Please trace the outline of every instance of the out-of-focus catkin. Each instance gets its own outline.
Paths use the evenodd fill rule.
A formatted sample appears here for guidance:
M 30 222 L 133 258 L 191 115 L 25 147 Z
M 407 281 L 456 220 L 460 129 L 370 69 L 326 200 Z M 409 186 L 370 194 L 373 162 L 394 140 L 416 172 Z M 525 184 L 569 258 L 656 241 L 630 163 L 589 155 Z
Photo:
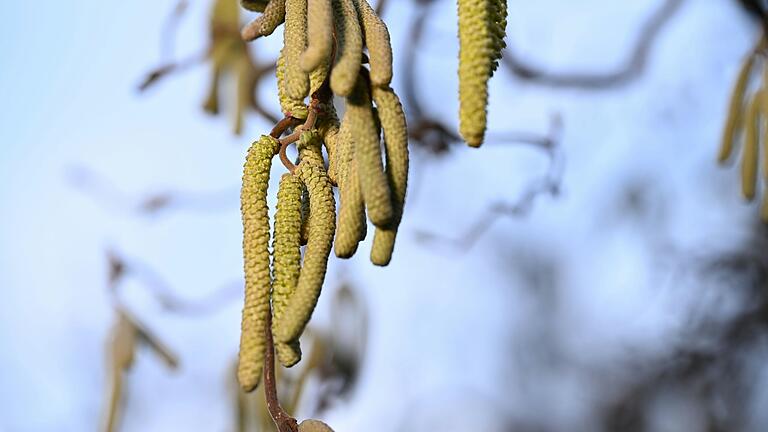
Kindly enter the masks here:
M 396 236 L 403 212 L 407 187 L 409 160 L 407 127 L 404 113 L 399 99 L 392 89 L 388 87 L 382 88 L 373 88 L 372 95 L 378 109 L 378 114 L 383 130 L 386 154 L 386 173 L 392 196 L 391 200 L 393 213 L 391 223 L 385 227 L 376 227 L 370 258 L 375 265 L 386 266 L 391 260 Z
M 744 121 L 745 134 L 744 145 L 744 150 L 742 160 L 742 193 L 747 200 L 753 200 L 755 196 L 757 183 L 757 177 L 759 162 L 758 156 L 759 150 L 759 134 L 761 121 L 760 108 L 761 98 L 764 90 L 753 95 L 749 103 Z
M 370 67 L 370 81 L 373 86 L 388 86 L 391 82 L 393 73 L 392 70 L 392 52 L 389 32 L 386 25 L 371 7 L 367 0 L 354 0 L 355 5 L 359 13 L 359 19 L 364 36 L 365 44 L 368 47 Z
M 308 419 L 301 422 L 298 426 L 299 432 L 335 432 L 328 425 L 318 420 Z
M 266 5 L 262 14 L 242 29 L 241 34 L 242 39 L 246 41 L 251 41 L 261 37 L 271 35 L 279 25 L 285 21 L 286 5 L 286 0 L 270 0 Z
M 300 234 L 302 222 L 301 199 L 303 186 L 298 177 L 290 174 L 284 174 L 281 179 L 277 196 L 277 210 L 275 216 L 274 232 L 272 245 L 273 251 L 273 275 L 272 294 L 273 332 L 275 327 L 274 323 L 281 318 L 291 296 L 295 290 L 299 275 L 301 263 Z M 301 358 L 300 347 L 297 340 L 294 344 L 279 343 L 275 344 L 278 359 L 283 366 L 290 367 L 297 363 Z
M 726 122 L 724 127 L 722 141 L 718 157 L 719 162 L 726 162 L 732 155 L 736 138 L 737 130 L 743 123 L 743 116 L 746 93 L 754 63 L 754 55 L 750 55 L 742 64 L 739 72 L 731 95 Z
M 245 286 L 245 298 L 242 316 L 240 346 L 238 366 L 238 379 L 243 390 L 247 392 L 252 391 L 258 384 L 261 374 L 265 349 L 265 335 L 266 315 L 269 310 L 269 300 L 271 284 L 269 243 L 270 231 L 267 201 L 267 192 L 272 159 L 279 149 L 279 141 L 269 136 L 262 136 L 259 140 L 253 143 L 248 151 L 244 167 L 241 194 L 241 210 L 243 226 L 243 243 Z

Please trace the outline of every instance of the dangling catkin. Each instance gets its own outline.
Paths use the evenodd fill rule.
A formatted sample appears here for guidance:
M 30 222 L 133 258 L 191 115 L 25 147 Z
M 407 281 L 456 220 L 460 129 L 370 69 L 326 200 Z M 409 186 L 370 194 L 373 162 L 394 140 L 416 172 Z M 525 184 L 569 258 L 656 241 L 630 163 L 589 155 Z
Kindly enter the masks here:
M 354 0 L 364 37 L 365 43 L 369 51 L 370 73 L 370 78 L 372 86 L 388 86 L 391 82 L 393 73 L 392 70 L 392 52 L 389 32 L 386 25 L 371 7 L 367 0 Z
M 238 367 L 238 379 L 244 391 L 251 392 L 258 384 L 262 370 L 265 348 L 265 318 L 269 308 L 269 299 L 271 282 L 269 245 L 270 231 L 267 201 L 267 192 L 272 158 L 279 150 L 279 141 L 269 136 L 262 136 L 259 140 L 253 143 L 248 151 L 244 168 L 241 195 L 241 208 L 243 227 L 243 240 L 245 287 L 245 299 L 242 317 L 240 347 Z
M 739 72 L 731 95 L 727 117 L 723 133 L 721 148 L 718 157 L 718 161 L 722 163 L 728 160 L 733 152 L 737 129 L 740 126 L 744 124 L 743 120 L 743 116 L 745 97 L 747 88 L 754 63 L 754 55 L 750 55 L 743 63 Z
M 347 99 L 347 112 L 344 119 L 348 121 L 354 146 L 354 157 L 358 164 L 359 176 L 368 217 L 375 226 L 386 227 L 391 222 L 393 214 L 390 190 L 384 170 L 382 160 L 380 140 L 371 104 L 371 100 L 366 80 L 361 74 L 352 94 Z
M 742 191 L 745 198 L 750 201 L 754 199 L 756 191 L 758 166 L 759 140 L 758 135 L 760 128 L 761 121 L 760 110 L 760 101 L 763 91 L 760 91 L 751 98 L 744 121 L 745 134 L 744 145 L 744 151 L 742 161 Z
M 365 238 L 367 228 L 363 196 L 359 177 L 357 160 L 354 155 L 354 143 L 352 139 L 346 112 L 338 135 L 337 148 L 339 155 L 339 196 L 340 202 L 337 229 L 334 244 L 335 255 L 340 258 L 349 258 L 354 255 L 360 242 Z
M 332 39 L 333 23 L 333 10 L 331 4 L 331 0 L 308 0 L 308 45 L 306 49 L 302 54 L 300 58 L 300 65 L 303 70 L 308 73 L 314 70 L 323 62 L 330 58 L 332 49 L 333 37 Z
M 302 222 L 301 199 L 303 186 L 298 177 L 290 174 L 284 174 L 281 179 L 277 196 L 277 210 L 275 216 L 274 233 L 272 245 L 273 251 L 273 278 L 272 289 L 273 333 L 275 328 L 274 323 L 280 319 L 297 284 L 301 264 L 300 231 Z M 283 366 L 290 367 L 297 363 L 301 358 L 300 343 L 296 342 L 291 344 L 279 343 L 275 344 L 278 359 Z
M 302 132 L 299 141 L 297 145 L 299 149 L 299 156 L 300 160 L 310 160 L 314 163 L 324 167 L 324 163 L 319 136 L 316 130 Z M 300 235 L 300 241 L 302 246 L 307 244 L 309 237 L 310 202 L 308 190 L 303 186 L 301 204 L 302 221 Z
M 277 27 L 285 21 L 286 0 L 270 0 L 266 5 L 262 14 L 250 23 L 243 27 L 241 34 L 242 39 L 246 41 L 251 41 L 257 38 L 270 35 L 274 32 Z
M 483 141 L 486 128 L 488 96 L 488 81 L 492 74 L 494 57 L 499 48 L 492 28 L 497 25 L 492 14 L 492 2 L 497 0 L 458 0 L 459 42 L 460 40 L 459 59 L 460 131 L 467 144 L 473 147 L 479 147 Z
M 399 99 L 392 89 L 388 87 L 378 88 L 374 87 L 372 92 L 373 98 L 376 104 L 383 131 L 386 154 L 386 172 L 389 185 L 392 195 L 392 207 L 393 211 L 392 220 L 388 227 L 376 227 L 370 258 L 373 264 L 381 266 L 387 266 L 391 259 L 398 227 L 402 217 L 407 186 L 409 160 L 408 151 L 408 136 L 405 116 Z
M 286 16 L 284 32 L 284 44 L 283 53 L 285 57 L 285 67 L 286 93 L 290 98 L 303 100 L 309 93 L 309 78 L 307 73 L 300 67 L 299 60 L 307 45 L 307 0 L 286 0 Z
M 276 72 L 278 91 L 278 96 L 282 111 L 286 115 L 302 119 L 306 118 L 308 113 L 307 108 L 302 99 L 298 99 L 290 97 L 287 91 L 287 84 L 285 76 L 285 64 L 286 60 L 284 54 L 284 50 L 281 50 L 280 54 L 278 57 L 276 67 Z
M 304 254 L 303 262 L 296 288 L 283 314 L 276 323 L 274 334 L 276 341 L 286 343 L 298 340 L 312 314 L 321 290 L 324 279 L 335 228 L 335 205 L 332 188 L 323 166 L 315 163 L 311 159 L 301 161 L 294 173 L 304 184 L 309 192 L 310 203 L 309 238 Z
M 354 4 L 351 0 L 332 0 L 336 30 L 337 44 L 336 61 L 331 72 L 330 87 L 335 94 L 341 96 L 348 96 L 355 86 L 361 62 L 363 44 L 361 31 Z

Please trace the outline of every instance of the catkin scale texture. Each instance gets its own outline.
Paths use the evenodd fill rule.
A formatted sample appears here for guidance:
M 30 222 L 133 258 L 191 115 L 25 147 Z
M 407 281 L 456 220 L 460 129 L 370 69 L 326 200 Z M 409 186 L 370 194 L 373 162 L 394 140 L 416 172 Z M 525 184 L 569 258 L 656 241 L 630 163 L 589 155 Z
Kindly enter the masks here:
M 278 89 L 278 97 L 283 113 L 296 118 L 307 118 L 307 108 L 302 99 L 293 98 L 288 94 L 287 89 L 285 66 L 286 60 L 282 49 L 278 57 L 276 67 L 276 74 Z
M 376 227 L 370 258 L 373 264 L 381 266 L 389 265 L 394 248 L 397 231 L 403 214 L 407 185 L 409 161 L 407 128 L 405 116 L 399 99 L 390 87 L 384 88 L 374 88 L 372 94 L 377 107 L 378 114 L 384 134 L 384 138 L 386 154 L 386 170 L 387 178 L 392 195 L 392 207 L 393 211 L 392 220 L 388 227 Z
M 335 255 L 340 258 L 349 258 L 354 255 L 360 242 L 365 238 L 367 227 L 364 203 L 358 170 L 357 162 L 354 156 L 354 145 L 349 128 L 349 123 L 345 113 L 345 118 L 342 122 L 338 136 L 337 147 L 339 154 L 339 195 L 340 203 L 337 229 L 334 244 Z
M 317 68 L 320 64 L 330 58 L 332 49 L 333 9 L 332 10 L 331 0 L 308 0 L 308 31 L 308 45 L 306 50 L 302 54 L 300 58 L 300 66 L 306 72 L 310 72 Z
M 301 264 L 300 233 L 302 222 L 301 200 L 303 185 L 298 178 L 290 174 L 284 174 L 281 179 L 278 192 L 277 210 L 275 216 L 274 232 L 272 245 L 273 253 L 272 273 L 273 277 L 272 290 L 273 332 L 275 327 L 274 323 L 281 318 L 291 296 L 295 290 L 299 275 Z M 302 357 L 298 341 L 293 344 L 279 343 L 275 344 L 278 359 L 283 366 L 290 367 L 297 363 Z
M 458 0 L 459 34 L 460 47 L 459 52 L 459 74 L 460 134 L 471 147 L 478 147 L 482 144 L 486 128 L 488 95 L 488 81 L 492 73 L 494 58 L 498 49 L 493 32 L 494 20 L 491 10 L 493 0 Z
M 354 157 L 358 164 L 359 176 L 368 217 L 375 226 L 386 227 L 392 221 L 393 213 L 390 189 L 384 172 L 379 135 L 371 104 L 371 100 L 366 80 L 361 76 L 354 88 L 354 92 L 347 98 L 347 113 L 345 117 L 349 124 L 349 128 L 354 146 Z
M 310 203 L 309 238 L 304 254 L 303 262 L 296 288 L 283 314 L 277 322 L 273 334 L 278 342 L 288 343 L 298 340 L 312 314 L 321 290 L 325 275 L 335 228 L 335 205 L 332 188 L 323 166 L 309 161 L 301 161 L 294 173 L 302 181 L 309 192 Z
M 284 36 L 285 76 L 285 87 L 286 93 L 290 98 L 302 100 L 309 94 L 309 75 L 299 66 L 300 58 L 306 47 L 307 41 L 307 0 L 286 0 L 286 14 Z
M 245 288 L 245 299 L 242 314 L 240 347 L 238 366 L 238 379 L 243 390 L 247 392 L 252 391 L 258 384 L 262 371 L 265 348 L 266 315 L 269 309 L 269 298 L 271 286 L 269 245 L 270 233 L 267 199 L 267 193 L 272 159 L 279 149 L 279 142 L 272 137 L 262 136 L 259 140 L 253 143 L 249 149 L 244 167 L 241 194 L 241 210 L 243 226 L 243 241 Z
M 331 72 L 330 87 L 335 94 L 341 96 L 348 96 L 355 86 L 361 62 L 363 42 L 362 34 L 353 0 L 332 0 L 337 40 L 337 46 L 336 61 Z

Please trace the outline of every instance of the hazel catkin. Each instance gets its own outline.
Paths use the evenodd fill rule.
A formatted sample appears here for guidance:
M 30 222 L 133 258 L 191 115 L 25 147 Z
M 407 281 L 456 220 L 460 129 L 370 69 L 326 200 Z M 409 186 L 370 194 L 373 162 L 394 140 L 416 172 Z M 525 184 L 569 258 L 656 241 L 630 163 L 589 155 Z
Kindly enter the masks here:
M 357 249 L 359 243 L 365 238 L 367 228 L 364 203 L 360 182 L 357 162 L 354 156 L 354 144 L 349 128 L 350 124 L 345 113 L 345 118 L 342 122 L 337 141 L 337 150 L 339 154 L 339 196 L 340 202 L 337 229 L 334 244 L 335 255 L 340 258 L 349 258 L 353 256 Z
M 357 79 L 361 62 L 363 42 L 360 26 L 354 4 L 352 0 L 332 0 L 338 49 L 336 55 L 336 60 L 331 72 L 330 85 L 333 92 L 340 96 L 348 96 L 355 86 Z
M 365 43 L 368 49 L 369 54 L 370 72 L 370 79 L 372 86 L 388 86 L 391 82 L 393 73 L 392 70 L 392 52 L 389 32 L 387 26 L 375 12 L 370 5 L 367 0 L 353 0 L 358 11 L 359 21 L 363 32 Z
M 308 419 L 301 422 L 298 426 L 299 432 L 335 432 L 328 425 L 318 420 Z
M 309 237 L 305 252 L 302 266 L 295 291 L 291 296 L 282 316 L 276 322 L 273 334 L 278 342 L 289 343 L 298 339 L 311 316 L 320 293 L 325 276 L 327 265 L 335 228 L 335 205 L 332 188 L 323 166 L 310 160 L 301 160 L 294 173 L 303 182 L 309 193 L 310 204 Z
M 272 244 L 273 254 L 272 310 L 274 319 L 273 324 L 273 332 L 275 327 L 274 322 L 280 319 L 297 284 L 301 264 L 300 233 L 302 222 L 301 199 L 303 187 L 301 182 L 296 176 L 289 174 L 284 174 L 281 179 L 277 196 L 277 210 L 275 214 L 274 232 Z M 283 366 L 290 367 L 297 363 L 301 358 L 300 344 L 296 341 L 290 344 L 282 343 L 275 344 L 278 359 Z
M 270 35 L 275 31 L 277 27 L 285 21 L 286 0 L 269 0 L 264 9 L 262 14 L 244 27 L 241 32 L 242 39 L 246 41 L 251 41 L 261 37 Z
M 398 228 L 402 217 L 407 187 L 409 162 L 408 145 L 408 136 L 405 116 L 399 99 L 392 89 L 388 87 L 373 88 L 372 93 L 377 109 L 383 131 L 386 154 L 386 170 L 387 178 L 392 195 L 392 219 L 389 225 L 376 228 L 370 257 L 373 264 L 381 266 L 387 266 L 391 260 Z
M 332 10 L 331 0 L 308 0 L 307 10 L 308 20 L 308 25 L 307 34 L 308 44 L 306 50 L 301 54 L 300 61 L 300 65 L 303 70 L 308 73 L 314 70 L 323 62 L 330 58 L 332 49 L 333 9 Z
M 724 127 L 722 141 L 718 157 L 718 161 L 722 163 L 728 160 L 733 152 L 737 130 L 743 123 L 745 99 L 750 76 L 754 65 L 754 55 L 750 55 L 743 63 L 739 71 L 735 85 L 731 95 L 726 122 Z
M 238 366 L 238 379 L 244 391 L 250 392 L 257 386 L 260 379 L 263 363 L 265 347 L 265 333 L 266 315 L 269 310 L 269 298 L 271 285 L 269 244 L 270 232 L 267 202 L 267 192 L 272 159 L 279 149 L 279 142 L 272 137 L 263 135 L 260 139 L 252 144 L 248 151 L 244 167 L 241 194 L 241 210 L 243 226 L 243 243 L 245 286 L 245 298 L 242 316 L 240 346 Z
M 748 105 L 744 121 L 745 134 L 743 155 L 742 160 L 742 192 L 745 198 L 750 201 L 754 199 L 756 192 L 758 167 L 759 161 L 758 157 L 759 149 L 759 133 L 761 120 L 760 111 L 760 107 L 761 99 L 765 90 L 761 90 L 752 97 Z
M 385 174 L 382 160 L 380 140 L 371 104 L 371 99 L 365 77 L 361 75 L 356 84 L 353 92 L 347 99 L 347 113 L 345 117 L 349 124 L 349 128 L 354 146 L 354 157 L 358 164 L 359 176 L 368 217 L 374 225 L 385 227 L 391 222 L 393 214 L 390 190 Z
M 285 57 L 285 89 L 289 98 L 302 100 L 309 94 L 309 78 L 307 73 L 300 67 L 299 60 L 307 45 L 307 0 L 286 0 L 286 16 L 284 32 L 284 43 L 283 54 Z

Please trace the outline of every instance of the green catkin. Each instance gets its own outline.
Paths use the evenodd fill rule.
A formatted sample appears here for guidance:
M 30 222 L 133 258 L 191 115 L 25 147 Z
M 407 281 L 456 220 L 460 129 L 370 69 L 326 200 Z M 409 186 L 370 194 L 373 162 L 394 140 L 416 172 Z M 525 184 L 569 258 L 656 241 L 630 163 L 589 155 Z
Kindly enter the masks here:
M 386 172 L 389 185 L 392 195 L 392 206 L 393 210 L 392 221 L 387 227 L 376 227 L 370 258 L 373 264 L 381 266 L 387 266 L 391 260 L 398 228 L 402 217 L 406 194 L 409 162 L 407 125 L 404 113 L 399 99 L 392 89 L 388 87 L 372 89 L 373 98 L 376 104 L 383 131 L 386 154 Z
M 743 122 L 742 118 L 743 116 L 744 102 L 751 72 L 754 64 L 754 56 L 752 53 L 743 63 L 739 72 L 731 95 L 727 117 L 723 133 L 722 142 L 718 156 L 718 162 L 723 163 L 729 159 L 733 152 L 737 129 Z
M 332 0 L 333 9 L 336 28 L 337 45 L 336 60 L 331 72 L 330 86 L 333 92 L 337 95 L 345 97 L 351 94 L 356 83 L 360 67 L 362 55 L 362 35 L 353 0 Z
M 280 25 L 285 21 L 286 13 L 286 0 L 270 0 L 266 5 L 262 14 L 244 27 L 241 32 L 242 39 L 246 41 L 252 41 L 260 37 L 271 35 L 276 29 Z
M 388 86 L 391 82 L 393 73 L 392 68 L 392 52 L 389 32 L 386 25 L 371 7 L 367 0 L 353 0 L 358 11 L 358 15 L 364 36 L 364 40 L 369 52 L 370 72 L 370 78 L 372 86 Z
M 276 72 L 278 92 L 278 96 L 282 111 L 286 115 L 302 119 L 306 118 L 308 113 L 307 108 L 302 99 L 291 98 L 287 92 L 285 74 L 285 65 L 286 59 L 282 49 L 276 63 Z
M 297 284 L 301 264 L 300 233 L 302 222 L 301 200 L 303 185 L 297 177 L 290 174 L 284 174 L 281 179 L 277 196 L 277 210 L 275 216 L 274 233 L 272 245 L 273 251 L 273 278 L 272 289 L 273 333 L 275 328 L 274 323 L 280 319 Z M 283 366 L 290 367 L 297 363 L 301 358 L 300 344 L 296 340 L 293 344 L 279 343 L 275 344 L 278 359 Z
M 300 65 L 303 70 L 308 73 L 314 70 L 322 63 L 330 58 L 332 50 L 333 12 L 331 4 L 331 0 L 308 0 L 308 28 L 307 32 L 308 36 L 308 44 L 306 49 L 302 54 L 300 58 Z
M 760 128 L 761 121 L 760 116 L 760 101 L 764 91 L 760 91 L 753 96 L 748 105 L 747 112 L 744 121 L 745 134 L 743 155 L 742 162 L 742 192 L 744 197 L 750 201 L 754 199 L 756 190 L 758 166 L 759 140 L 758 135 Z
M 244 391 L 249 392 L 257 387 L 261 374 L 265 349 L 265 333 L 266 315 L 269 309 L 269 299 L 271 282 L 269 244 L 270 232 L 267 199 L 267 192 L 272 159 L 279 149 L 279 141 L 269 136 L 261 136 L 259 140 L 253 143 L 248 151 L 244 168 L 241 195 L 241 208 L 243 227 L 243 241 L 245 288 L 245 298 L 242 316 L 240 346 L 238 366 L 238 380 Z
M 309 93 L 309 78 L 307 73 L 300 67 L 299 60 L 307 45 L 307 0 L 286 0 L 286 22 L 284 30 L 284 46 L 286 91 L 287 95 L 293 99 L 299 99 L 303 100 Z
M 315 69 L 311 71 L 309 75 L 310 85 L 310 95 L 311 95 L 318 91 L 321 87 L 325 81 L 327 77 L 330 70 L 330 57 L 327 61 L 321 62 Z
M 347 115 L 346 113 L 338 134 L 337 149 L 339 155 L 339 197 L 340 201 L 338 223 L 334 244 L 335 255 L 340 258 L 349 258 L 353 256 L 357 249 L 359 243 L 365 238 L 367 227 L 364 203 L 358 170 L 358 165 L 354 153 L 354 143 L 351 136 Z
M 299 432 L 335 432 L 328 425 L 320 421 L 312 419 L 308 419 L 301 422 L 298 426 Z
M 459 91 L 460 113 L 460 132 L 467 144 L 473 147 L 478 147 L 483 143 L 487 123 L 488 81 L 492 75 L 494 58 L 498 49 L 497 38 L 494 34 L 495 20 L 492 12 L 493 8 L 492 3 L 498 0 L 458 0 L 459 44 Z
M 371 100 L 366 80 L 361 76 L 358 80 L 353 93 L 347 98 L 347 116 L 352 139 L 354 143 L 354 157 L 358 164 L 359 176 L 368 217 L 374 225 L 382 227 L 388 226 L 392 219 L 393 214 L 390 190 L 383 166 L 380 140 L 371 104 Z
M 300 162 L 294 173 L 304 184 L 309 192 L 310 203 L 309 240 L 305 249 L 303 263 L 296 289 L 291 297 L 282 317 L 277 323 L 274 334 L 277 342 L 290 342 L 298 340 L 312 314 L 321 290 L 325 275 L 335 228 L 335 205 L 332 187 L 323 166 L 308 159 Z

